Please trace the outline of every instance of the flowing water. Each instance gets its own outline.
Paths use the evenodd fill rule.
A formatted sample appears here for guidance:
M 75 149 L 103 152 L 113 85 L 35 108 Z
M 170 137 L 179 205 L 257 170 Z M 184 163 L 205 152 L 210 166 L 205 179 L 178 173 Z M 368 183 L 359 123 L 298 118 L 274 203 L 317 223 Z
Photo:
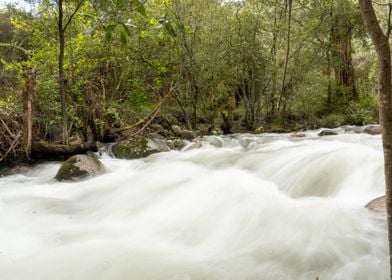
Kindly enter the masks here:
M 153 155 L 145 159 L 128 161 L 102 157 L 107 173 L 79 183 L 58 183 L 53 178 L 60 164 L 46 164 L 38 166 L 27 174 L 0 178 L 0 280 L 133 280 L 168 279 L 173 280 L 204 279 L 209 280 L 278 279 L 345 279 L 388 279 L 388 252 L 385 216 L 373 213 L 363 206 L 384 192 L 382 154 L 380 136 L 342 133 L 336 136 L 317 137 L 317 131 L 309 131 L 306 138 L 296 139 L 286 135 L 269 134 L 255 135 L 235 135 L 228 137 L 203 137 L 202 148 L 186 151 L 175 151 Z

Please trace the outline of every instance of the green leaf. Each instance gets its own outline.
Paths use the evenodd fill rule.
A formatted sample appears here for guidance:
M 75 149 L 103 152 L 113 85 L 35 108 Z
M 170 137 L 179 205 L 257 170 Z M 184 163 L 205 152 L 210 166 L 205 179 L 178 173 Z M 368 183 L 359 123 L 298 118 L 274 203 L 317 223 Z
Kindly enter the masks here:
M 114 24 L 106 26 L 104 30 L 105 30 L 105 37 L 107 41 L 111 41 L 112 37 L 113 37 L 113 33 L 116 27 L 116 25 L 112 25 Z
M 128 37 L 129 38 L 127 34 L 125 33 L 127 32 L 121 31 L 120 34 L 120 39 L 123 46 L 126 46 L 128 41 Z
M 143 3 L 138 0 L 133 0 L 133 9 L 145 17 L 147 16 Z
M 128 37 L 132 36 L 131 35 L 131 33 L 128 27 L 125 23 L 120 24 L 122 25 L 123 29 Z
M 170 22 L 166 22 L 164 25 L 166 30 L 169 34 L 170 36 L 174 37 L 178 36 L 177 35 L 173 27 Z

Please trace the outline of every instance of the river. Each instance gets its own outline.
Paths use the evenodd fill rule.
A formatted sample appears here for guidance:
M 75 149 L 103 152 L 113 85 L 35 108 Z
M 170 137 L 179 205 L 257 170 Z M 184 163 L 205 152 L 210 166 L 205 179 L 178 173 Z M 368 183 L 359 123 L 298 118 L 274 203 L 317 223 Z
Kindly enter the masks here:
M 55 163 L 38 165 L 26 175 L 18 175 L 0 178 L 0 280 L 166 280 L 217 280 L 268 279 L 371 280 L 388 279 L 388 248 L 385 216 L 371 212 L 363 206 L 384 192 L 383 161 L 380 137 L 364 134 L 344 133 L 343 129 L 337 129 L 339 136 L 317 137 L 318 131 L 308 131 L 305 138 L 293 138 L 287 134 L 235 135 L 223 137 L 214 136 L 204 137 L 202 148 L 185 151 L 175 151 L 157 154 L 141 160 L 120 160 L 104 155 L 101 160 L 107 169 L 104 175 L 76 183 L 58 183 L 53 178 L 61 164 Z

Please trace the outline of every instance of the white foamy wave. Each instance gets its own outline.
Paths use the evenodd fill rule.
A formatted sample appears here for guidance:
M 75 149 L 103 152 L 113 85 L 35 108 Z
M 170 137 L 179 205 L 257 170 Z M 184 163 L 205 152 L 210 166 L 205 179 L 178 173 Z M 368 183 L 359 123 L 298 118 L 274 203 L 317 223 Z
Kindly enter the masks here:
M 201 148 L 184 152 L 171 152 L 153 155 L 146 159 L 129 161 L 103 158 L 107 173 L 92 179 L 77 183 L 59 183 L 52 180 L 60 164 L 46 164 L 36 168 L 26 176 L 19 175 L 0 179 L 0 279 L 15 280 L 40 280 L 177 279 L 317 279 L 388 279 L 388 253 L 386 225 L 383 217 L 372 213 L 363 207 L 366 202 L 384 192 L 380 138 L 363 135 L 338 135 L 325 140 L 311 136 L 303 140 L 291 140 L 288 135 L 236 135 L 231 137 L 206 137 Z

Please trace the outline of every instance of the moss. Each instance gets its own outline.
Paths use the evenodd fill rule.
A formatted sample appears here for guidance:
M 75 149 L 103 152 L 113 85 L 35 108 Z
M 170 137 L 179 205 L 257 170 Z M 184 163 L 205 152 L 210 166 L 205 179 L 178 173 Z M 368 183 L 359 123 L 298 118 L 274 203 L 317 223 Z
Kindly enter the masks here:
M 159 151 L 152 149 L 148 146 L 148 142 L 147 139 L 133 139 L 126 142 L 122 142 L 117 144 L 112 147 L 112 152 L 115 157 L 123 159 L 136 159 L 146 157 Z
M 103 170 L 103 167 L 99 160 L 94 157 L 90 156 L 82 155 L 77 155 L 70 158 L 62 164 L 55 178 L 56 180 L 61 181 L 77 181 L 85 178 L 89 176 L 97 174 Z

